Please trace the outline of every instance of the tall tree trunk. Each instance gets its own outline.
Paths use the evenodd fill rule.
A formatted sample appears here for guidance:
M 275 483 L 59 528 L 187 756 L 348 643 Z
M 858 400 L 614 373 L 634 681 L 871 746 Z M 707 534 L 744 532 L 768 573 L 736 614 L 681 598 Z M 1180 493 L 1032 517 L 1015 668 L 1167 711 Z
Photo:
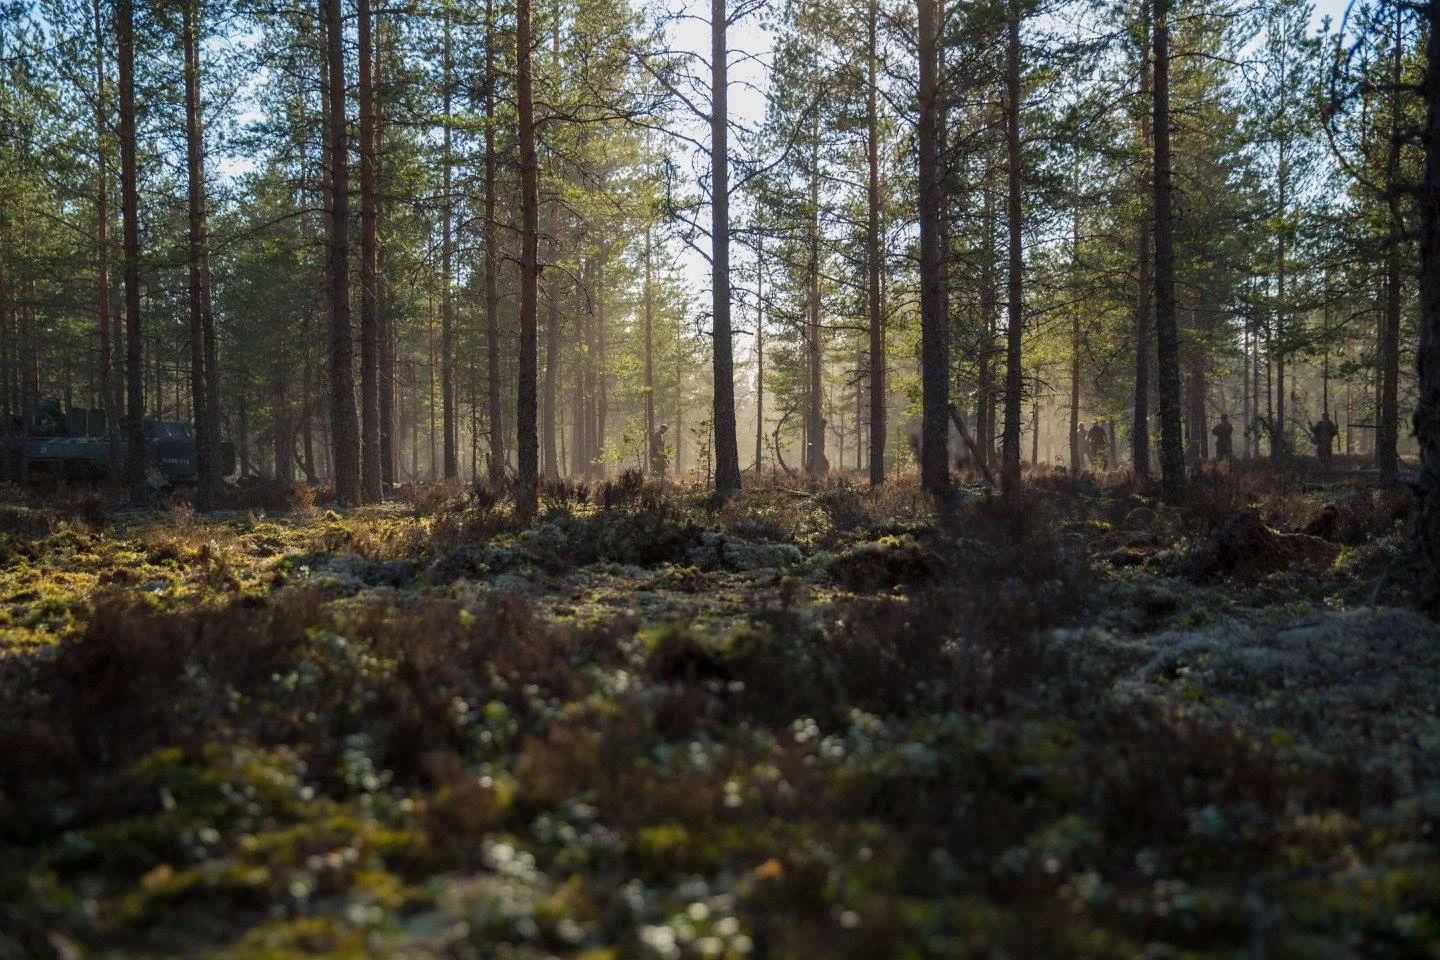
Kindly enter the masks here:
M 1380 342 L 1381 391 L 1376 432 L 1376 458 L 1382 484 L 1394 484 L 1398 475 L 1398 412 L 1399 344 L 1401 305 L 1400 239 L 1405 229 L 1400 214 L 1397 186 L 1400 176 L 1401 121 L 1400 91 L 1403 49 L 1401 34 L 1401 9 L 1397 4 L 1391 75 L 1389 145 L 1386 168 L 1386 187 L 1389 229 L 1386 257 L 1386 294 Z
M 437 480 L 437 471 L 438 465 L 435 390 L 436 350 L 435 329 L 435 311 L 433 283 L 427 290 L 427 368 L 426 406 L 428 417 L 428 455 L 427 480 L 432 481 Z
M 24 299 L 20 311 L 20 333 L 19 352 L 22 365 L 20 383 L 20 392 L 22 400 L 22 408 L 29 415 L 33 413 L 40 402 L 40 359 L 35 310 L 37 299 L 34 275 L 25 277 L 23 288 Z
M 559 478 L 559 463 L 556 449 L 558 426 L 556 406 L 561 350 L 560 343 L 560 327 L 561 319 L 556 285 L 554 281 L 547 285 L 547 301 L 545 368 L 541 404 L 542 475 L 551 481 Z M 552 264 L 560 260 L 559 226 L 559 196 L 549 198 L 547 217 L 548 248 Z M 551 63 L 556 85 L 561 82 L 560 29 L 562 18 L 561 1 L 556 0 L 551 33 Z M 556 167 L 551 176 L 558 175 L 558 159 L 552 151 L 551 161 Z
M 1078 281 L 1079 244 L 1079 214 L 1078 155 L 1073 160 L 1076 177 L 1075 190 L 1075 205 L 1072 211 L 1072 279 L 1070 401 L 1070 465 L 1072 477 L 1079 477 L 1084 454 L 1080 426 L 1080 392 L 1082 337 L 1081 310 Z
M 823 362 L 821 340 L 819 186 L 819 110 L 815 109 L 811 135 L 810 180 L 810 202 L 808 232 L 807 361 L 806 428 L 807 442 L 805 468 L 809 475 L 825 473 L 827 459 L 825 451 L 825 424 L 822 412 L 823 380 Z M 819 89 L 815 92 L 818 103 Z
M 313 374 L 310 357 L 307 349 L 302 368 L 301 394 L 303 401 L 303 430 L 301 439 L 304 462 L 301 466 L 307 481 L 312 484 L 318 481 L 315 445 Z
M 1207 382 L 1197 337 L 1195 348 L 1190 351 L 1188 404 L 1189 408 L 1187 418 L 1193 445 L 1192 450 L 1186 457 L 1192 462 L 1192 469 L 1199 470 L 1202 462 L 1208 458 L 1208 443 L 1206 407 Z
M 872 485 L 883 484 L 885 473 L 884 455 L 887 429 L 885 399 L 886 364 L 884 347 L 883 310 L 880 291 L 882 266 L 881 261 L 880 215 L 878 75 L 878 0 L 868 0 L 867 9 L 867 225 L 866 232 L 869 388 L 869 478 Z M 759 443 L 757 439 L 757 473 L 759 468 Z
M 1186 483 L 1181 419 L 1180 377 L 1175 295 L 1175 270 L 1171 202 L 1171 161 L 1169 105 L 1169 0 L 1154 0 L 1154 81 L 1152 118 L 1154 150 L 1155 262 L 1155 304 L 1157 335 L 1157 358 L 1161 429 L 1162 490 L 1167 498 L 1174 498 Z
M 713 426 L 715 441 L 715 490 L 721 497 L 737 492 L 741 485 L 736 424 L 731 307 L 728 141 L 728 17 L 726 0 L 711 0 L 711 79 L 712 241 L 713 375 Z
M 1287 338 L 1287 243 L 1285 219 L 1287 208 L 1287 172 L 1286 143 L 1282 140 L 1280 146 L 1277 171 L 1280 226 L 1276 240 L 1277 253 L 1276 266 L 1277 295 L 1274 322 L 1274 352 L 1276 384 L 1276 420 L 1273 430 L 1271 455 L 1276 464 L 1283 463 L 1289 454 L 1288 446 L 1285 381 L 1285 361 L 1288 351 Z
M 372 13 L 370 0 L 357 0 L 358 80 L 361 199 L 360 305 L 361 381 L 361 483 L 363 499 L 368 502 L 379 501 L 383 491 L 379 367 L 380 335 L 378 312 L 378 145 L 375 120 L 376 106 L 374 79 L 376 60 L 372 38 Z
M 1011 0 L 1006 51 L 1005 112 L 1007 155 L 1007 228 L 1008 232 L 1007 335 L 1005 406 L 1002 445 L 1002 490 L 1011 491 L 1018 489 L 1021 471 L 1021 433 L 1023 393 L 1022 344 L 1023 330 L 1023 273 L 1020 108 L 1020 13 L 1017 0 Z
M 570 433 L 570 461 L 569 466 L 570 476 L 577 478 L 583 477 L 585 432 L 584 419 L 584 372 L 585 348 L 583 340 L 584 331 L 582 325 L 573 343 L 573 356 L 570 413 L 571 422 Z
M 396 347 L 392 300 L 384 278 L 386 258 L 382 247 L 377 253 L 376 289 L 378 332 L 378 365 L 380 461 L 382 490 L 389 491 L 395 487 L 398 454 L 396 439 L 398 431 L 395 362 Z
M 1252 397 L 1251 393 L 1252 347 L 1252 321 L 1247 316 L 1242 332 L 1242 396 L 1241 425 L 1248 435 L 1251 418 Z M 1242 439 L 1242 456 L 1249 454 L 1249 439 Z
M 594 302 L 595 306 L 595 331 L 597 351 L 595 400 L 596 404 L 595 455 L 599 475 L 603 478 L 607 472 L 605 453 L 608 411 L 608 398 L 606 376 L 608 345 L 606 327 L 604 269 L 606 244 L 602 240 L 595 268 Z
M 577 314 L 577 336 L 575 342 L 575 350 L 572 415 L 572 476 L 585 477 L 587 470 L 587 431 L 586 372 L 588 353 L 586 341 L 587 332 L 586 313 Z
M 1148 485 L 1151 478 L 1150 468 L 1149 401 L 1152 278 L 1151 219 L 1145 210 L 1139 224 L 1135 334 L 1135 388 L 1132 427 L 1132 465 L 1136 481 L 1142 485 Z M 1149 154 L 1152 143 L 1152 131 L 1148 118 L 1151 89 L 1151 10 L 1149 0 L 1142 0 L 1142 31 L 1140 49 L 1140 137 L 1143 153 Z M 1149 175 L 1150 159 L 1147 155 L 1138 166 L 1138 194 L 1143 203 L 1153 191 Z
M 386 283 L 387 252 L 377 240 L 385 225 L 386 207 L 382 199 L 384 171 L 381 154 L 382 145 L 385 141 L 385 95 L 389 88 L 383 86 L 371 92 L 371 99 L 374 130 L 371 136 L 375 167 L 376 203 L 375 299 L 378 342 L 378 396 L 380 463 L 382 490 L 389 491 L 395 486 L 398 455 L 396 443 L 397 421 L 397 384 L 395 370 L 396 338 L 392 298 Z M 393 30 L 387 30 L 387 21 L 372 10 L 375 43 L 372 85 L 382 71 L 387 39 L 394 36 Z
M 489 478 L 492 485 L 499 486 L 504 478 L 503 418 L 501 392 L 501 336 L 499 318 L 497 228 L 496 216 L 497 162 L 495 139 L 495 110 L 497 79 L 495 60 L 496 33 L 493 0 L 486 0 L 485 13 L 487 28 L 486 40 L 484 206 L 484 234 L 485 306 L 487 349 L 487 400 L 489 427 Z
M 976 444 L 980 452 L 981 461 L 988 469 L 993 458 L 994 434 L 995 361 L 994 356 L 996 326 L 995 264 L 996 254 L 996 213 L 994 200 L 993 163 L 987 158 L 982 186 L 982 211 L 979 283 L 979 304 L 982 335 L 977 367 L 977 393 Z
M 420 417 L 418 384 L 412 383 L 413 388 L 411 397 L 412 405 L 412 414 L 410 423 L 411 459 L 410 478 L 412 482 L 418 482 L 420 476 L 419 457 L 420 444 L 419 439 L 419 421 Z M 433 428 L 431 446 L 433 459 Z
M 479 417 L 480 408 L 478 374 L 480 363 L 478 340 L 471 345 L 475 352 L 469 359 L 467 381 L 468 385 L 470 416 L 470 461 L 468 478 L 471 483 L 476 483 L 481 479 L 478 466 L 479 458 L 480 430 Z
M 654 397 L 654 380 L 653 305 L 652 226 L 647 223 L 645 227 L 643 299 L 644 343 L 643 371 L 645 450 L 645 470 L 647 474 L 653 471 L 656 454 L 656 431 Z
M 558 426 L 556 403 L 561 354 L 560 337 L 561 316 L 559 306 L 558 291 L 553 280 L 547 287 L 547 301 L 545 369 L 541 407 L 543 458 L 543 474 L 546 479 L 558 479 L 559 473 L 556 447 Z M 559 224 L 558 218 L 559 200 L 552 198 L 548 206 L 548 223 L 547 232 L 550 238 L 549 250 L 553 262 L 558 262 L 560 255 L 558 238 Z
M 187 240 L 191 350 L 191 394 L 197 458 L 196 507 L 204 512 L 212 508 L 216 486 L 218 411 L 212 410 L 209 377 L 213 375 L 215 334 L 211 294 L 205 202 L 203 127 L 200 82 L 199 44 L 197 34 L 198 0 L 187 0 L 182 6 L 182 40 L 185 64 L 186 149 L 188 182 L 188 236 Z
M 1392 238 L 1386 256 L 1386 292 L 1380 348 L 1381 370 L 1381 395 L 1376 436 L 1376 462 L 1382 484 L 1394 484 L 1398 476 L 1398 415 L 1399 333 L 1401 310 L 1401 273 L 1398 235 L 1401 229 L 1398 211 L 1392 212 Z
M 442 181 L 444 194 L 442 200 L 442 303 L 440 356 L 441 374 L 443 453 L 443 476 L 447 479 L 455 478 L 458 473 L 456 409 L 455 394 L 453 264 L 454 260 L 452 114 L 452 92 L 451 17 L 449 4 L 445 3 L 443 10 L 442 79 Z
M 252 475 L 249 450 L 248 408 L 244 391 L 240 391 L 237 396 L 236 408 L 237 410 L 236 437 L 238 457 L 242 476 Z
M 271 372 L 274 478 L 281 483 L 291 483 L 294 478 L 294 439 L 289 396 L 289 374 L 286 353 L 291 342 L 290 316 L 282 312 L 277 318 L 277 341 L 283 347 L 274 351 Z
M 596 442 L 595 361 L 597 346 L 595 338 L 596 328 L 593 311 L 594 297 L 594 256 L 587 256 L 582 267 L 582 281 L 587 307 L 581 314 L 581 341 L 584 346 L 581 370 L 579 395 L 581 399 L 580 468 L 581 476 L 588 478 L 593 475 L 597 450 Z
M 8 259 L 0 249 L 0 437 L 12 434 L 12 419 L 13 409 L 11 387 L 11 335 L 13 309 L 10 305 L 13 301 L 6 269 Z M 9 478 L 10 461 L 0 458 L 0 473 Z M 0 55 L 3 55 L 3 34 L 0 34 Z M 112 477 L 117 475 L 112 471 Z
M 758 477 L 762 471 L 764 438 L 764 291 L 764 238 L 760 235 L 757 239 L 756 275 L 757 285 L 756 343 L 757 372 L 756 377 L 756 428 L 755 451 L 755 471 Z
M 119 386 L 117 382 L 111 333 L 113 329 L 109 239 L 110 222 L 107 111 L 103 8 L 102 0 L 93 0 L 96 93 L 94 117 L 97 167 L 96 223 L 97 293 L 97 318 L 99 350 L 98 380 L 108 439 L 108 481 L 116 487 L 124 469 L 119 439 Z
M 358 424 L 354 398 L 353 345 L 350 306 L 349 255 L 349 165 L 347 141 L 344 42 L 340 0 L 323 0 L 329 75 L 327 95 L 328 115 L 329 182 L 331 198 L 327 271 L 330 314 L 329 345 L 331 373 L 330 423 L 335 496 L 342 505 L 354 505 L 360 501 L 359 478 Z
M 122 232 L 126 329 L 127 435 L 126 479 L 131 498 L 136 501 L 147 500 L 146 455 L 144 443 L 144 377 L 140 306 L 137 145 L 134 85 L 135 54 L 133 0 L 115 0 L 115 10 L 118 62 L 119 137 L 121 150 Z
M 863 468 L 864 440 L 863 433 L 865 421 L 867 417 L 866 396 L 861 380 L 860 373 L 868 362 L 866 354 L 862 352 L 856 358 L 856 367 L 857 373 L 853 383 L 855 390 L 854 396 L 855 430 L 855 464 L 854 468 L 857 473 Z
M 1420 233 L 1420 333 L 1416 361 L 1420 385 L 1414 424 L 1420 448 L 1416 531 L 1418 552 L 1427 576 L 1420 595 L 1433 614 L 1440 605 L 1440 2 L 1433 0 L 1424 7 L 1427 30 L 1426 61 L 1423 86 L 1426 101 L 1425 152 L 1423 180 L 1419 191 Z
M 675 424 L 674 443 L 675 454 L 673 468 L 677 476 L 681 471 L 683 455 L 684 425 L 683 421 L 684 409 L 684 356 L 680 341 L 683 334 L 683 320 L 677 326 L 675 333 L 675 373 L 674 420 Z
M 532 65 L 531 0 L 516 0 L 516 88 L 521 189 L 520 201 L 522 217 L 520 269 L 520 306 L 519 365 L 517 387 L 517 424 L 518 484 L 516 492 L 517 505 L 522 514 L 533 514 L 538 502 L 537 372 L 538 225 L 538 169 L 536 153 Z
M 922 409 L 921 444 L 921 483 L 924 490 L 938 498 L 948 495 L 950 484 L 948 459 L 949 347 L 949 324 L 942 266 L 942 201 L 943 179 L 938 144 L 940 134 L 938 120 L 941 93 L 938 72 L 940 5 L 936 0 L 918 0 L 918 57 L 919 157 L 918 184 L 920 245 Z
M 1250 426 L 1253 447 L 1251 457 L 1258 460 L 1260 456 L 1260 431 L 1257 427 L 1259 415 L 1261 372 L 1260 355 L 1260 331 L 1252 318 L 1252 418 Z M 1268 378 L 1268 363 L 1265 370 Z M 1268 391 L 1266 399 L 1268 404 Z
M 9 271 L 12 260 L 9 230 L 0 229 L 0 436 L 12 434 L 11 369 L 11 331 L 14 299 Z M 101 43 L 100 9 L 96 6 L 95 17 L 97 70 L 103 70 L 103 51 Z M 0 454 L 0 477 L 13 477 L 11 462 L 6 455 Z M 0 63 L 7 57 L 6 30 L 0 24 Z M 0 84 L 0 110 L 6 109 L 8 89 Z M 0 213 L 0 226 L 9 218 Z
M 1040 391 L 1041 387 L 1039 366 L 1037 366 L 1033 379 L 1031 429 L 1031 451 L 1030 462 L 1033 468 L 1039 466 L 1039 433 Z M 1047 444 L 1047 460 L 1049 457 L 1049 450 Z

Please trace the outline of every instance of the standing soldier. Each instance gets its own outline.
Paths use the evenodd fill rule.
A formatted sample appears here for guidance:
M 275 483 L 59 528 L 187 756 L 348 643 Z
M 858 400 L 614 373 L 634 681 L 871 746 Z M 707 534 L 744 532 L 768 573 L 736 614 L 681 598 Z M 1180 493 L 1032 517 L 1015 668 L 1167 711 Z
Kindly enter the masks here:
M 1315 445 L 1320 469 L 1327 471 L 1331 469 L 1332 463 L 1333 442 L 1338 432 L 1338 428 L 1328 416 L 1328 410 L 1322 413 L 1322 419 L 1311 426 L 1311 438 Z
M 1213 429 L 1212 433 L 1216 438 L 1216 455 L 1218 460 L 1231 460 L 1233 453 L 1232 439 L 1233 435 L 1233 424 L 1229 421 L 1227 413 L 1222 412 L 1219 422 Z
M 1104 427 L 1096 421 L 1086 432 L 1089 457 L 1092 469 L 1105 470 L 1108 466 L 1106 451 L 1108 437 Z
M 663 478 L 666 474 L 668 467 L 668 450 L 665 440 L 665 435 L 667 431 L 667 425 L 662 423 L 658 427 L 650 439 L 651 448 L 650 457 L 651 469 L 656 476 Z

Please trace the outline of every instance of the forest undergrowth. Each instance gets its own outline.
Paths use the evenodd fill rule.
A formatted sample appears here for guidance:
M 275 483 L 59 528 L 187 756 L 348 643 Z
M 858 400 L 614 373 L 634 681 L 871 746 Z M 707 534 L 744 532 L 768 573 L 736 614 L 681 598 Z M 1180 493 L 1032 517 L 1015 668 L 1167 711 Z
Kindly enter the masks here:
M 92 494 L 0 504 L 0 957 L 512 957 L 623 958 L 1013 957 L 1440 957 L 1440 629 L 1413 611 L 1405 543 L 1409 495 L 1271 471 L 1223 470 L 1198 481 L 1177 507 L 1138 494 L 1125 477 L 1032 476 L 1010 500 L 964 486 L 944 519 L 904 477 L 873 492 L 856 479 L 757 482 L 722 504 L 698 488 L 639 479 L 547 486 L 532 522 L 487 488 L 419 485 L 381 506 L 337 513 L 304 488 L 231 491 L 224 510 L 115 511 Z

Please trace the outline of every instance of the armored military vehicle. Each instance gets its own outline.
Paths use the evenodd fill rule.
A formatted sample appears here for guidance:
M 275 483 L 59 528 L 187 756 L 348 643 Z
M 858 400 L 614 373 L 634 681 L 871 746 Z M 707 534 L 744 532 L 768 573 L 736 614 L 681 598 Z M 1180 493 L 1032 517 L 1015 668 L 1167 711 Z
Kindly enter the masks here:
M 97 484 L 109 479 L 111 442 L 104 411 L 73 407 L 62 412 L 58 403 L 47 401 L 28 414 L 0 426 L 0 481 L 43 487 L 65 484 Z M 148 484 L 158 489 L 184 485 L 198 480 L 198 449 L 189 425 L 182 422 L 145 419 L 144 426 Z M 235 470 L 235 452 L 232 443 L 221 443 L 220 477 L 230 476 Z M 120 462 L 125 463 L 128 444 L 123 423 L 119 436 Z

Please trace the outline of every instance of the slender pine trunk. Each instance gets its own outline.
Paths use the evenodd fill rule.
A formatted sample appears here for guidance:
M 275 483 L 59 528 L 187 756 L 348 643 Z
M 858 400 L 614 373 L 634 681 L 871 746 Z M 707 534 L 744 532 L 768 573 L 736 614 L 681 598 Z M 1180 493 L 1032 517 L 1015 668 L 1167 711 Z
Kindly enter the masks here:
M 503 419 L 501 385 L 501 336 L 499 320 L 498 268 L 496 205 L 497 201 L 497 161 L 495 139 L 497 75 L 495 61 L 496 30 L 493 0 L 486 0 L 485 13 L 487 28 L 485 57 L 486 65 L 484 148 L 484 232 L 485 306 L 487 349 L 487 397 L 489 440 L 488 471 L 491 484 L 498 487 L 503 481 L 505 464 L 502 423 Z
M 918 63 L 919 153 L 918 182 L 920 245 L 922 408 L 921 443 L 921 483 L 924 490 L 937 498 L 948 496 L 950 485 L 948 462 L 949 342 L 948 315 L 942 268 L 942 201 L 943 179 L 939 149 L 940 82 L 938 78 L 940 5 L 936 0 L 918 0 Z
M 372 36 L 373 15 L 370 0 L 357 0 L 358 80 L 361 199 L 360 303 L 361 385 L 361 497 L 367 502 L 379 501 L 383 492 L 379 367 L 380 334 L 378 314 L 378 144 L 376 136 L 374 74 L 376 61 Z
M 883 484 L 885 476 L 884 454 L 887 430 L 885 398 L 886 365 L 884 348 L 883 307 L 881 300 L 881 270 L 879 149 L 878 70 L 878 0 L 868 0 L 867 11 L 867 222 L 866 234 L 869 386 L 869 480 L 872 485 Z M 759 469 L 761 445 L 757 435 L 757 473 Z
M 764 325 L 765 321 L 764 282 L 764 246 L 763 237 L 757 237 L 757 256 L 756 267 L 757 289 L 756 332 L 756 357 L 757 363 L 756 386 L 756 428 L 755 451 L 755 472 L 759 477 L 763 464 L 764 404 Z
M 382 490 L 389 491 L 395 486 L 398 455 L 396 439 L 397 423 L 396 337 L 392 297 L 386 282 L 387 250 L 377 241 L 385 228 L 386 203 L 383 199 L 385 171 L 381 153 L 385 138 L 385 95 L 389 88 L 381 85 L 371 93 L 374 128 L 372 135 L 376 188 L 376 220 L 375 289 L 378 342 L 378 392 L 380 463 Z M 386 40 L 395 33 L 386 29 L 387 21 L 372 10 L 375 43 L 372 83 L 376 82 L 385 62 Z
M 214 325 L 211 295 L 205 203 L 203 127 L 200 93 L 200 68 L 197 30 L 198 0 L 187 0 L 182 6 L 182 45 L 184 49 L 188 220 L 187 253 L 189 289 L 189 323 L 191 339 L 191 397 L 197 457 L 196 507 L 205 512 L 213 507 L 216 486 L 218 411 L 212 411 L 209 378 L 214 372 Z
M 538 504 L 537 372 L 538 242 L 538 168 L 536 150 L 532 66 L 531 0 L 516 0 L 516 91 L 521 189 L 520 201 L 521 213 L 519 368 L 517 384 L 517 445 L 518 465 L 517 504 L 522 514 L 533 514 Z
M 127 434 L 126 479 L 131 499 L 138 502 L 148 499 L 144 437 L 144 378 L 140 302 L 137 146 L 134 85 L 135 49 L 133 0 L 115 0 L 115 11 L 118 63 L 119 136 L 121 151 L 122 219 L 122 249 L 124 261 L 125 324 L 126 328 Z
M 1074 186 L 1075 198 L 1072 213 L 1071 343 L 1070 396 L 1070 444 L 1071 476 L 1079 476 L 1083 457 L 1083 448 L 1080 425 L 1080 391 L 1082 341 L 1081 305 L 1079 299 L 1078 274 L 1079 252 L 1079 209 L 1078 156 L 1074 158 L 1076 179 Z
M 353 341 L 351 320 L 349 266 L 349 170 L 343 24 L 340 0 L 324 0 L 326 40 L 329 67 L 328 112 L 328 142 L 331 203 L 328 254 L 328 270 L 330 313 L 329 347 L 331 370 L 331 433 L 335 495 L 341 505 L 354 505 L 360 501 L 359 478 L 358 424 L 354 398 Z
M 553 278 L 547 285 L 547 301 L 545 364 L 541 403 L 542 476 L 549 481 L 559 478 L 559 463 L 556 450 L 558 426 L 556 404 L 561 350 L 560 343 L 560 326 L 561 320 L 556 282 Z M 560 256 L 559 227 L 559 197 L 552 195 L 547 205 L 547 224 L 548 248 L 552 262 L 558 261 Z M 556 0 L 551 32 L 551 66 L 557 87 L 560 82 L 562 67 L 560 55 L 560 29 L 562 13 L 560 0 Z M 558 167 L 558 159 L 552 151 L 550 162 Z M 552 169 L 552 177 L 560 175 L 558 169 Z
M 736 425 L 731 305 L 728 143 L 728 14 L 725 0 L 711 0 L 711 143 L 712 179 L 711 190 L 713 366 L 713 426 L 715 442 L 715 490 L 721 497 L 736 493 L 741 486 Z M 677 451 L 677 472 L 680 468 Z M 680 438 L 677 431 L 677 450 Z
M 644 324 L 644 387 L 645 470 L 647 474 L 652 472 L 656 453 L 656 430 L 654 400 L 653 341 L 653 307 L 652 226 L 646 223 L 644 246 L 643 316 Z
M 1149 423 L 1152 279 L 1152 218 L 1148 209 L 1141 216 L 1138 230 L 1137 281 L 1135 332 L 1135 387 L 1132 426 L 1132 465 L 1137 483 L 1145 486 L 1151 481 Z M 1138 195 L 1143 205 L 1153 192 L 1149 175 L 1152 132 L 1148 119 L 1151 90 L 1151 21 L 1149 0 L 1142 0 L 1142 21 L 1139 113 L 1140 139 L 1144 156 L 1138 166 Z
M 1157 335 L 1157 357 L 1161 431 L 1162 489 L 1168 500 L 1177 496 L 1185 483 L 1185 462 L 1181 424 L 1180 372 L 1175 295 L 1175 263 L 1172 231 L 1169 96 L 1169 0 L 1154 0 L 1154 71 L 1153 112 L 1155 236 L 1155 304 Z
M 1386 168 L 1386 186 L 1389 232 L 1386 256 L 1386 293 L 1380 342 L 1381 389 L 1376 434 L 1376 459 L 1382 483 L 1393 484 L 1398 476 L 1398 395 L 1401 298 L 1400 239 L 1405 230 L 1399 208 L 1400 157 L 1402 112 L 1399 103 L 1403 52 L 1401 36 L 1401 9 L 1397 6 L 1391 73 L 1389 145 Z
M 825 423 L 822 412 L 823 384 L 823 362 L 821 338 L 819 186 L 819 143 L 820 133 L 817 108 L 811 132 L 810 186 L 808 234 L 807 356 L 807 406 L 806 410 L 807 442 L 805 465 L 808 475 L 820 475 L 828 469 L 825 447 Z
M 981 238 L 979 281 L 979 302 L 982 336 L 977 365 L 976 445 L 979 449 L 982 463 L 988 468 L 993 460 L 994 434 L 995 365 L 996 303 L 995 287 L 996 233 L 996 216 L 993 185 L 993 162 L 987 159 L 982 183 Z
M 1428 29 L 1423 87 L 1426 104 L 1424 175 L 1419 192 L 1420 228 L 1419 247 L 1420 333 L 1416 361 L 1419 389 L 1414 425 L 1420 448 L 1416 531 L 1418 552 L 1427 576 L 1420 595 L 1433 614 L 1440 608 L 1440 2 L 1430 1 L 1423 10 Z
M 454 345 L 454 310 L 453 271 L 455 254 L 453 213 L 454 209 L 453 156 L 452 142 L 453 82 L 451 27 L 451 13 L 448 1 L 443 8 L 442 72 L 442 209 L 442 299 L 440 361 L 441 367 L 443 476 L 448 480 L 458 476 L 457 428 Z
M 110 222 L 107 107 L 103 9 L 102 0 L 93 0 L 93 15 L 96 92 L 94 117 L 97 168 L 96 219 L 97 315 L 99 352 L 98 383 L 108 439 L 108 483 L 117 486 L 124 468 L 119 440 L 119 386 L 116 376 L 112 335 L 113 328 L 109 238 Z
M 1008 235 L 1007 324 L 1007 342 L 1005 404 L 1002 446 L 1002 489 L 1009 492 L 1018 489 L 1021 471 L 1021 448 L 1020 443 L 1024 386 L 1022 362 L 1023 312 L 1023 274 L 1020 106 L 1020 14 L 1016 0 L 1011 0 L 1006 51 L 1005 113 L 1007 156 L 1007 199 L 1006 210 Z M 1038 409 L 1037 405 L 1035 430 L 1038 437 Z

